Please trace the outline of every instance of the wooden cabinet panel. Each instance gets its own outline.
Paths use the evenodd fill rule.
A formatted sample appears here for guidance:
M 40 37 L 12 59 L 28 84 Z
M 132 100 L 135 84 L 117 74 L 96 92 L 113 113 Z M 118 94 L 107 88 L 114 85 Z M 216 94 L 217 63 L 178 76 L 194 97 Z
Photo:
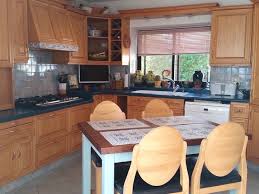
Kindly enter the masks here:
M 257 3 L 256 5 L 255 3 L 254 14 L 254 24 L 253 43 L 253 57 L 252 62 L 253 68 L 252 91 L 252 95 L 251 102 L 254 104 L 259 105 L 259 67 L 259 39 L 258 35 L 259 31 L 259 3 Z
M 117 96 L 115 95 L 110 95 L 106 94 L 108 95 L 102 95 L 102 101 L 111 101 L 117 104 Z
M 29 21 L 29 37 L 30 41 L 35 42 L 57 43 L 53 29 L 49 13 L 49 8 L 48 3 L 43 2 L 36 0 L 29 0 L 29 9 L 30 13 L 29 17 L 32 21 Z
M 71 28 L 71 24 L 69 14 L 69 12 L 64 9 L 59 7 L 51 6 L 49 9 L 50 17 L 51 21 L 55 36 L 59 43 L 70 44 L 75 44 Z
M 252 106 L 251 109 L 251 117 L 250 121 L 252 132 L 252 140 L 250 153 L 249 155 L 253 158 L 257 160 L 259 163 L 259 148 L 258 150 L 259 144 L 259 127 L 258 129 L 259 123 L 259 106 Z
M 6 146 L 0 146 L 0 181 L 0 185 L 4 184 L 5 183 L 12 178 L 13 173 L 13 169 L 15 157 L 15 154 L 13 150 L 13 145 L 8 145 Z
M 213 12 L 212 21 L 211 56 L 211 64 L 251 64 L 251 47 L 252 25 L 252 9 L 239 9 L 237 10 L 227 10 L 215 11 Z
M 12 67 L 12 60 L 10 48 L 10 43 L 11 39 L 10 34 L 11 27 L 10 23 L 9 16 L 11 16 L 11 13 L 8 13 L 9 6 L 8 2 L 11 0 L 3 0 L 1 1 L 0 12 L 0 24 L 1 28 L 0 39 L 0 67 Z
M 16 177 L 24 175 L 34 170 L 35 164 L 35 145 L 33 140 L 32 137 L 27 137 L 17 141 L 15 147 L 16 145 L 15 151 L 16 149 L 15 171 L 15 175 Z
M 28 19 L 27 0 L 10 0 L 11 5 L 12 9 L 11 8 L 12 15 L 11 19 L 12 21 L 12 25 L 13 41 L 12 47 L 13 51 L 14 63 L 27 63 L 28 59 Z
M 13 99 L 13 83 L 12 72 L 12 68 L 0 68 L 0 78 L 1 78 L 0 85 L 1 90 L 0 95 L 0 110 L 5 110 L 13 108 L 14 104 Z M 1 49 L 1 41 L 0 43 L 0 51 Z M 1 67 L 1 61 L 0 63 L 0 67 Z M 0 19 L 1 21 L 1 17 Z M 1 37 L 1 33 L 0 35 Z
M 44 143 L 42 142 L 48 141 L 53 138 L 59 137 L 59 136 L 67 134 L 69 129 L 68 128 L 68 116 L 67 111 L 63 110 L 65 111 L 50 112 L 52 113 L 45 114 L 37 117 L 36 124 L 36 130 L 37 140 L 37 144 Z
M 73 151 L 77 150 L 81 148 L 82 140 L 82 135 L 81 131 L 75 131 L 74 133 L 73 131 L 70 135 L 69 150 L 69 151 Z
M 72 26 L 72 31 L 74 39 L 79 47 L 79 51 L 77 52 L 71 52 L 70 54 L 70 58 L 69 63 L 84 64 L 85 64 L 87 60 L 86 51 L 86 46 L 87 44 L 86 39 L 87 34 L 86 31 L 87 25 L 87 21 L 86 17 L 75 13 L 70 12 L 70 19 Z
M 38 146 L 36 154 L 37 156 L 37 167 L 47 164 L 59 158 L 67 153 L 67 138 L 68 137 L 64 136 L 52 140 L 39 146 Z

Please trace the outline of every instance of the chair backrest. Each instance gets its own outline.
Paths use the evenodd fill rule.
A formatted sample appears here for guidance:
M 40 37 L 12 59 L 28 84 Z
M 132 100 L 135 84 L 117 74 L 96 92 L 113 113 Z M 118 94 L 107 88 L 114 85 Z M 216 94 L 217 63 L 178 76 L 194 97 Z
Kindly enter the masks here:
M 159 99 L 153 99 L 155 100 L 151 100 L 146 106 L 145 109 L 142 113 L 142 118 L 162 117 L 164 117 L 173 116 L 173 112 L 167 104 L 163 101 Z
M 163 126 L 164 127 L 159 127 L 153 130 L 146 135 L 141 141 L 138 146 L 138 153 L 136 159 L 136 167 L 142 179 L 149 184 L 155 186 L 160 186 L 168 182 L 175 174 L 180 167 L 183 155 L 187 154 L 182 152 L 186 151 L 185 146 L 186 142 L 184 142 L 180 133 L 174 128 Z
M 205 150 L 204 161 L 206 166 L 211 173 L 217 176 L 222 177 L 228 175 L 240 162 L 241 157 L 246 137 L 244 128 L 240 125 L 236 123 L 229 122 L 221 125 L 217 127 L 211 132 L 207 138 L 207 142 Z
M 100 103 L 99 103 L 94 110 L 94 111 L 90 116 L 90 121 L 94 121 L 109 120 L 121 120 L 126 119 L 125 113 L 122 112 L 119 106 L 114 103 L 110 101 L 104 101 Z

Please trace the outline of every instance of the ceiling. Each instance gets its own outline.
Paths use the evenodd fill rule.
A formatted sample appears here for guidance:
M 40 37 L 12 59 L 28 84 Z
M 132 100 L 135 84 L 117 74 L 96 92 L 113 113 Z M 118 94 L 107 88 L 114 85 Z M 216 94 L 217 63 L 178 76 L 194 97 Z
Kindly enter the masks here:
M 189 5 L 197 4 L 210 3 L 218 3 L 223 6 L 236 5 L 252 4 L 250 0 L 184 0 L 186 1 L 180 0 L 83 0 L 86 2 L 90 3 L 91 5 L 106 6 L 114 10 L 137 9 L 143 8 L 160 7 L 174 6 Z

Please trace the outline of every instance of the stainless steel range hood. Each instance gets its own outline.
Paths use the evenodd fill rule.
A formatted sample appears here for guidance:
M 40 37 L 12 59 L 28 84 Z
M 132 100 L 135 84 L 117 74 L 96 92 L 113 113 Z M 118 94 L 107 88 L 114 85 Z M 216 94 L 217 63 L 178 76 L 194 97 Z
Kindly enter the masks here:
M 60 4 L 55 4 L 51 1 L 42 1 L 29 0 L 29 48 L 33 50 L 34 49 L 42 49 L 60 51 L 65 51 L 74 52 L 79 50 L 78 44 L 74 37 L 73 31 L 70 19 L 70 15 L 68 11 Z

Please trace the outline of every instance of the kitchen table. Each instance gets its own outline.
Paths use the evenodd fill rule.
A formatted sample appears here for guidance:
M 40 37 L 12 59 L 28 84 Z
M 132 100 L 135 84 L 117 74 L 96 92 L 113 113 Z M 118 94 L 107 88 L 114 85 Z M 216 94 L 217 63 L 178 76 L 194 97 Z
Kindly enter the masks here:
M 82 178 L 83 194 L 91 194 L 91 149 L 93 149 L 99 156 L 102 160 L 102 194 L 110 194 L 114 193 L 114 169 L 115 163 L 126 162 L 131 161 L 133 146 L 138 143 L 144 135 L 154 128 L 160 125 L 168 125 L 174 127 L 180 131 L 188 146 L 187 150 L 187 154 L 195 154 L 199 153 L 199 147 L 201 142 L 217 124 L 206 121 L 200 119 L 183 116 L 173 117 L 167 118 L 163 117 L 144 120 L 136 120 L 136 122 L 142 122 L 143 126 L 139 125 L 132 128 L 123 127 L 121 123 L 117 123 L 114 121 L 88 122 L 90 123 L 84 122 L 79 125 L 82 132 L 82 139 L 83 143 L 82 152 L 83 161 L 82 172 Z M 103 130 L 99 128 L 103 125 Z M 114 122 L 113 125 L 110 123 Z

